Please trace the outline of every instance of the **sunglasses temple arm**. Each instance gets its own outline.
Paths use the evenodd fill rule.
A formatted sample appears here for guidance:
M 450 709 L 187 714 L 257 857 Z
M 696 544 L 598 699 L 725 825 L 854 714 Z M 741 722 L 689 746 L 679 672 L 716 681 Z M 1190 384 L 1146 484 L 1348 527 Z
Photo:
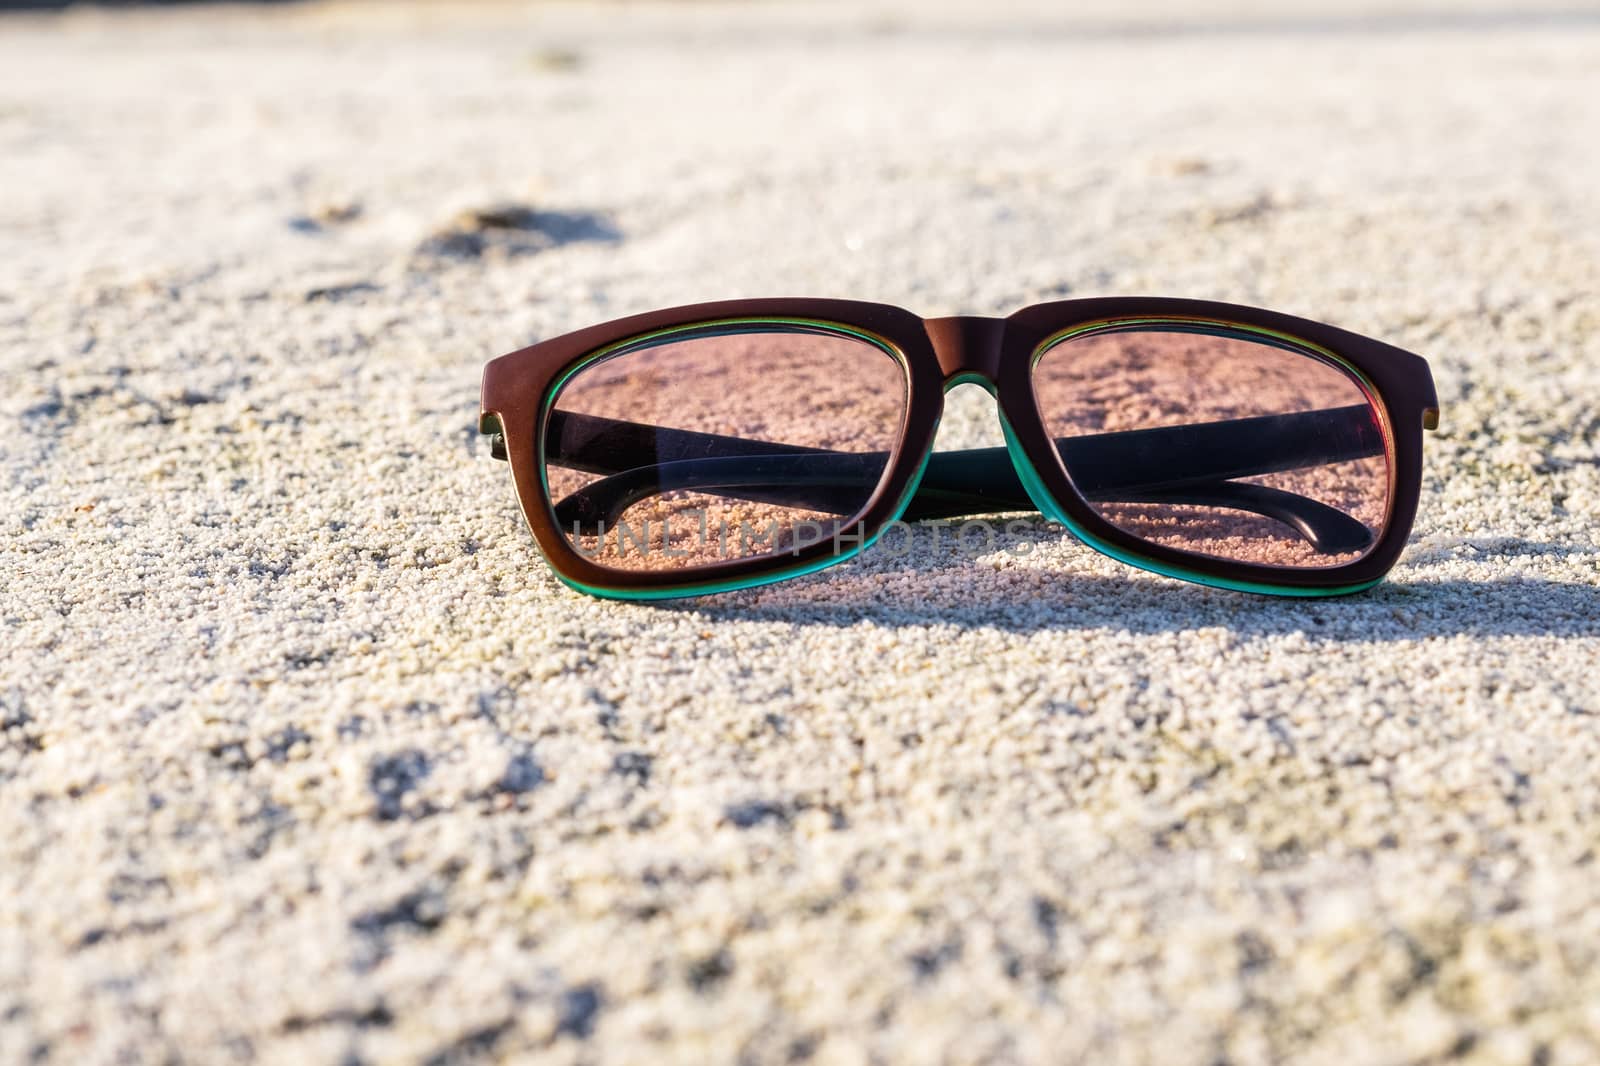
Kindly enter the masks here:
M 1318 551 L 1337 553 L 1366 548 L 1372 536 L 1361 522 L 1316 500 L 1264 486 L 1236 483 L 1232 479 L 1335 463 L 1384 453 L 1385 442 L 1366 404 L 1351 407 L 1192 425 L 1061 438 L 1056 442 L 1079 490 L 1090 500 L 1220 507 L 1254 512 L 1292 526 Z M 874 483 L 886 457 L 881 453 L 845 453 L 624 422 L 597 416 L 554 412 L 550 429 L 555 441 L 553 465 L 609 475 L 566 497 L 555 506 L 560 524 L 588 534 L 615 522 L 634 503 L 667 490 L 684 489 L 835 514 L 848 514 L 859 508 L 864 488 Z M 908 521 L 1031 509 L 1035 506 L 1012 467 L 1005 447 L 932 454 L 918 491 L 903 516 Z M 620 454 L 642 462 L 618 473 Z

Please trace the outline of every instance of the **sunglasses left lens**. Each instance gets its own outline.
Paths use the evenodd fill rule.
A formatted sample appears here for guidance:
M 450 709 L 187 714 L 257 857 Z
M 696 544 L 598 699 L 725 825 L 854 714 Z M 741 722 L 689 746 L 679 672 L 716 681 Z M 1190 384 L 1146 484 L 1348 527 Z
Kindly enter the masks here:
M 1383 532 L 1389 503 L 1389 459 L 1378 402 L 1351 371 L 1291 339 L 1221 323 L 1194 320 L 1163 323 L 1110 322 L 1076 331 L 1041 351 L 1032 377 L 1038 406 L 1069 479 L 1101 518 L 1134 537 L 1170 548 L 1232 562 L 1280 568 L 1330 568 L 1352 563 L 1367 553 Z
M 822 323 L 732 322 L 669 330 L 623 343 L 581 367 L 558 390 L 549 410 L 541 460 L 557 527 L 572 547 L 598 565 L 625 572 L 681 570 L 766 558 L 779 562 L 811 544 L 829 540 L 860 516 L 883 478 L 906 416 L 908 389 L 904 365 L 885 343 Z

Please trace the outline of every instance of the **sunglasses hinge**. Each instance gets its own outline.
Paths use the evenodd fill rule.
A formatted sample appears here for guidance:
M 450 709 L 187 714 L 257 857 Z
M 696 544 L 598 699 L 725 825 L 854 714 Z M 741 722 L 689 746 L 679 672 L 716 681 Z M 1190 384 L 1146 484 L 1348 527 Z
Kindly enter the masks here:
M 479 430 L 480 434 L 490 437 L 489 444 L 491 458 L 506 461 L 508 457 L 502 423 L 498 414 L 486 412 L 480 415 Z

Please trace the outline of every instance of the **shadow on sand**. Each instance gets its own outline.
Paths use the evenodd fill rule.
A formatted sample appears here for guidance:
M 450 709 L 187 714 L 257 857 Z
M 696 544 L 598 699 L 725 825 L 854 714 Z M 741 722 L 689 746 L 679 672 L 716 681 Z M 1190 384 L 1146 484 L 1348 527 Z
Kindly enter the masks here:
M 953 626 L 964 629 L 987 628 L 1016 633 L 1076 630 L 1106 630 L 1150 634 L 1224 627 L 1244 636 L 1303 634 L 1309 638 L 1368 642 L 1453 637 L 1600 637 L 1600 564 L 1595 567 L 1594 584 L 1518 576 L 1406 581 L 1404 559 L 1397 576 L 1365 593 L 1328 599 L 1277 598 L 1212 589 L 1127 568 L 1124 577 L 1070 572 L 1070 557 L 1057 565 L 999 568 L 956 555 L 916 561 L 873 562 L 868 555 L 819 573 L 733 597 L 708 597 L 665 606 L 716 620 L 765 620 L 814 625 Z M 1585 547 L 1517 541 L 1503 555 L 1556 561 L 1597 554 Z

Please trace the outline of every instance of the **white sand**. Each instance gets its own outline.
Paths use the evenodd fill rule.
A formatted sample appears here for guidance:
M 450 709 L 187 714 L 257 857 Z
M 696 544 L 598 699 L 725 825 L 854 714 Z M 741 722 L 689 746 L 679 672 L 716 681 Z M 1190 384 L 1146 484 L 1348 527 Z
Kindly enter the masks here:
M 1172 1 L 1161 11 L 819 6 L 349 7 L 0 18 L 0 1062 L 141 1062 L 967 1063 L 1592 1062 L 1600 1058 L 1600 461 L 1600 12 L 1521 17 L 1442 3 L 1357 15 Z M 769 590 L 663 607 L 605 604 L 565 590 L 542 565 L 516 511 L 508 476 L 473 433 L 481 362 L 533 339 L 640 309 L 736 295 L 848 295 L 948 314 L 1109 292 L 1234 299 L 1326 319 L 1429 355 L 1444 403 L 1414 543 L 1388 586 L 1345 602 L 1275 602 L 1158 579 L 1046 537 L 1029 556 L 869 558 Z M 477 258 L 430 255 L 458 212 L 511 202 L 548 212 L 532 231 L 490 234 Z M 943 443 L 996 437 L 989 398 L 969 388 L 953 396 Z

